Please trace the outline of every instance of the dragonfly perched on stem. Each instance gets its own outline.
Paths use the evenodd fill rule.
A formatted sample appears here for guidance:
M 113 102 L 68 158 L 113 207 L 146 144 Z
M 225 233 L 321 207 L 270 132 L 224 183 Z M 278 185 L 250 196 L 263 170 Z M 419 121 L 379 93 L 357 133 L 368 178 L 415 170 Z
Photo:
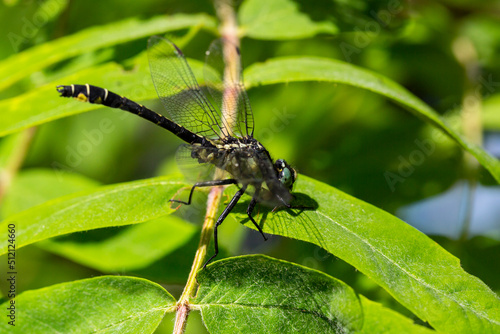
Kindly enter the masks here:
M 206 83 L 213 104 L 199 86 L 181 50 L 170 40 L 153 35 L 148 42 L 148 54 L 152 78 L 157 92 L 169 118 L 131 100 L 105 89 L 87 84 L 83 85 L 74 84 L 56 86 L 62 97 L 72 97 L 81 101 L 99 104 L 128 111 L 152 122 L 169 131 L 187 143 L 179 149 L 178 155 L 204 166 L 209 166 L 226 172 L 227 178 L 206 180 L 195 183 L 192 187 L 187 201 L 173 199 L 169 201 L 190 205 L 195 188 L 236 184 L 239 189 L 216 221 L 214 229 L 215 254 L 205 263 L 204 268 L 218 253 L 217 229 L 235 206 L 245 192 L 253 196 L 245 212 L 266 241 L 265 234 L 252 216 L 256 203 L 263 203 L 276 207 L 292 207 L 290 203 L 293 197 L 291 193 L 293 185 L 297 178 L 297 173 L 285 160 L 279 159 L 273 162 L 269 153 L 262 144 L 253 137 L 254 128 L 253 115 L 247 95 L 241 80 L 241 72 L 240 61 L 236 62 L 236 68 L 224 68 L 224 53 L 232 52 L 239 58 L 239 50 L 236 46 L 230 51 L 225 50 L 220 40 L 213 43 L 207 53 L 207 63 L 215 71 L 205 71 Z

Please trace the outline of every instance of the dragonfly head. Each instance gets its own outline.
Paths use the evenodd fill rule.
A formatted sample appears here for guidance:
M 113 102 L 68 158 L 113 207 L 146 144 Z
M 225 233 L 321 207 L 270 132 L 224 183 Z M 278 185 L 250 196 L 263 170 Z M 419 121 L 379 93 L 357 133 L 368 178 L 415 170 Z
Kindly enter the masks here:
M 287 189 L 292 190 L 293 185 L 295 181 L 297 178 L 297 173 L 286 161 L 282 159 L 278 159 L 274 164 L 275 169 L 279 180 Z

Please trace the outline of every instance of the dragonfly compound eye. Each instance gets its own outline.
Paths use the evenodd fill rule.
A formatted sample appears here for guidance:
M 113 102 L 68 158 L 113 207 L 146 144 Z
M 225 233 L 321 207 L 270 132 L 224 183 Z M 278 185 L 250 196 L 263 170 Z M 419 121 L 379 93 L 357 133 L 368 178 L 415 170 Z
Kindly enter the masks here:
M 275 163 L 275 167 L 278 174 L 278 178 L 281 183 L 286 187 L 291 190 L 296 179 L 297 175 L 296 176 L 296 171 L 282 159 L 278 159 Z

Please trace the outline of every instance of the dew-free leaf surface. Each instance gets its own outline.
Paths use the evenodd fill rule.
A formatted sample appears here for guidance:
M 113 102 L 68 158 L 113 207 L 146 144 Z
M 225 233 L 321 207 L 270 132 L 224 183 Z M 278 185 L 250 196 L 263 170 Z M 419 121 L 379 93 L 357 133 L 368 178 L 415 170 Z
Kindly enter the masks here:
M 277 333 L 286 328 L 288 332 L 340 333 L 361 330 L 363 323 L 361 305 L 354 291 L 343 283 L 322 273 L 297 265 L 263 256 L 246 256 L 221 260 L 209 266 L 198 274 L 199 290 L 194 301 L 201 310 L 204 322 L 211 333 Z
M 169 201 L 180 188 L 186 185 L 178 177 L 159 177 L 157 178 L 107 186 L 98 189 L 60 197 L 11 216 L 0 223 L 0 228 L 7 226 L 13 222 L 16 226 L 16 244 L 18 248 L 32 243 L 52 237 L 80 231 L 112 226 L 118 226 L 139 223 L 163 216 L 173 212 Z M 7 241 L 5 240 L 0 243 L 0 249 L 2 254 L 7 251 Z
M 429 329 L 416 325 L 409 319 L 362 296 L 357 296 L 351 288 L 344 283 L 323 273 L 295 264 L 260 255 L 250 255 L 230 258 L 215 262 L 198 274 L 199 290 L 194 302 L 194 307 L 201 309 L 203 320 L 210 332 L 217 333 L 276 333 L 286 328 L 285 332 L 312 333 L 433 333 Z
M 98 49 L 115 45 L 161 33 L 197 26 L 202 26 L 211 29 L 215 29 L 215 20 L 210 16 L 203 14 L 179 14 L 171 16 L 161 16 L 144 21 L 136 19 L 130 19 L 104 26 L 98 26 L 89 28 L 69 36 L 64 37 L 39 45 L 0 61 L 0 90 L 33 73 L 63 60 Z
M 169 216 L 157 218 L 151 221 L 127 227 L 125 230 L 114 236 L 101 241 L 91 242 L 85 242 L 50 240 L 46 240 L 38 246 L 84 265 L 105 272 L 120 272 L 141 269 L 146 267 L 155 261 L 181 247 L 193 237 L 197 229 L 195 225 L 190 224 L 175 216 Z
M 300 12 L 296 3 L 289 0 L 275 0 L 271 1 L 265 0 L 248 0 L 243 2 L 238 14 L 239 21 L 243 35 L 257 39 L 272 40 L 295 39 L 311 37 L 319 33 L 324 33 L 333 34 L 339 30 L 333 23 L 328 21 L 322 22 L 314 22 L 306 15 Z
M 247 68 L 244 73 L 247 87 L 288 82 L 309 81 L 319 81 L 341 83 L 368 90 L 384 96 L 399 104 L 416 116 L 441 130 L 460 145 L 464 149 L 473 155 L 492 175 L 500 184 L 500 161 L 485 151 L 480 147 L 472 143 L 450 127 L 435 111 L 403 87 L 388 78 L 371 71 L 338 60 L 313 57 L 284 57 L 273 59 L 263 63 L 255 64 Z
M 59 284 L 38 290 L 26 291 L 15 298 L 16 318 L 15 327 L 9 325 L 5 319 L 0 324 L 0 332 L 12 333 L 12 328 L 17 333 L 133 333 L 153 333 L 163 318 L 164 314 L 175 305 L 175 299 L 164 289 L 158 284 L 139 278 L 120 276 L 104 276 L 84 280 Z M 5 311 L 10 305 L 10 301 L 6 301 L 1 306 Z

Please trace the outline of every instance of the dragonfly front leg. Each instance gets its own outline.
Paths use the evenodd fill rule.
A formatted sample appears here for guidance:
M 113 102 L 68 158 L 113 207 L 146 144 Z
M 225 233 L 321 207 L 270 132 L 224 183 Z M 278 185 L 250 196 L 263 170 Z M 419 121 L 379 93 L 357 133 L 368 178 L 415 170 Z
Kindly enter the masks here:
M 249 218 L 261 234 L 263 236 L 264 240 L 267 240 L 267 238 L 261 228 L 257 223 L 252 216 L 252 213 L 257 203 L 257 199 L 259 195 L 261 189 L 260 187 L 256 187 L 256 189 L 251 201 L 246 211 Z
M 215 252 L 213 256 L 202 266 L 204 270 L 208 263 L 218 255 L 218 238 L 217 234 L 218 226 L 222 224 L 222 223 L 235 206 L 241 197 L 244 193 L 247 187 L 245 184 L 241 189 L 239 189 L 224 210 L 220 216 L 217 220 L 217 221 L 214 228 L 214 244 Z
M 226 179 L 224 180 L 215 180 L 211 181 L 199 182 L 193 185 L 191 189 L 189 197 L 187 202 L 180 200 L 172 199 L 168 200 L 171 202 L 175 202 L 187 205 L 191 205 L 192 196 L 195 188 L 198 187 L 219 186 L 226 185 L 235 184 L 239 183 L 234 179 Z

